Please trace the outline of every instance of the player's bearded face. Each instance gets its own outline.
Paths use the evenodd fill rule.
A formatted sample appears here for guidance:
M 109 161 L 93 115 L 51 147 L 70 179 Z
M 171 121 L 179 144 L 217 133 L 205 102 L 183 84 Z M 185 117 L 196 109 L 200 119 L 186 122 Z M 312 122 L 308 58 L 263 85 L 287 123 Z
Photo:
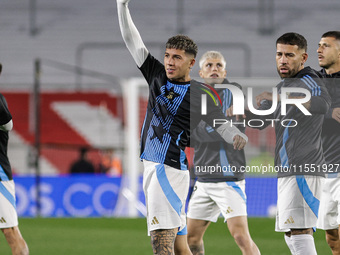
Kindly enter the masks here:
M 167 76 L 169 79 L 174 81 L 181 82 L 189 81 L 190 79 L 190 70 L 195 62 L 195 59 L 190 54 L 186 54 L 184 50 L 172 49 L 166 49 L 164 57 L 164 63 L 165 69 Z
M 332 66 L 335 65 L 340 62 L 340 43 L 335 38 L 331 37 L 324 37 L 326 38 L 321 38 L 317 52 L 318 54 L 318 61 L 320 66 L 325 68 L 327 69 Z
M 308 56 L 306 52 L 300 49 L 299 50 L 297 45 L 277 44 L 276 58 L 277 70 L 281 78 L 290 78 L 295 76 L 298 72 L 304 68 L 304 64 L 307 59 Z

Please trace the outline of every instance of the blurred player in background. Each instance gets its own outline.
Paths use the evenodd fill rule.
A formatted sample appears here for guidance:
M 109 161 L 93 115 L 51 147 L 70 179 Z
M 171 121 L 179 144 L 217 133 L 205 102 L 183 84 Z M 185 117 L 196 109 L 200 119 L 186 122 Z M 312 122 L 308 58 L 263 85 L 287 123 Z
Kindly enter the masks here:
M 3 95 L 0 93 L 0 228 L 4 235 L 12 251 L 12 255 L 26 255 L 30 253 L 27 245 L 20 232 L 18 225 L 18 218 L 16 210 L 15 188 L 14 181 L 13 181 L 11 168 L 7 153 L 9 135 L 8 133 L 13 127 L 12 117 L 8 109 L 7 103 Z M 2 70 L 2 66 L 0 63 L 0 75 Z
M 72 162 L 71 167 L 70 165 L 69 173 L 74 174 L 93 174 L 95 173 L 95 169 L 93 163 L 89 160 L 87 156 L 88 154 L 88 148 L 84 147 L 83 147 L 79 149 L 79 157 L 76 161 Z
M 121 160 L 116 154 L 116 151 L 113 149 L 104 149 L 106 150 L 102 150 L 100 154 L 101 156 L 101 161 L 99 165 L 100 172 L 103 173 L 107 174 L 109 176 L 117 176 L 115 177 L 121 176 L 123 171 L 122 167 Z
M 328 172 L 326 175 L 321 197 L 318 223 L 317 227 L 326 231 L 326 240 L 332 250 L 333 254 L 340 254 L 340 245 L 339 232 L 340 216 L 339 212 L 340 208 L 340 179 L 339 175 L 340 169 L 340 86 L 340 31 L 329 31 L 322 35 L 317 51 L 318 55 L 319 64 L 322 69 L 319 73 L 327 79 L 324 79 L 326 87 L 331 97 L 331 107 L 325 115 L 325 119 L 323 125 L 322 136 L 323 148 Z
M 197 178 L 189 203 L 188 212 L 188 243 L 193 255 L 204 255 L 204 246 L 203 237 L 206 230 L 211 222 L 216 222 L 221 212 L 230 232 L 243 254 L 255 255 L 260 253 L 256 245 L 253 241 L 248 230 L 246 201 L 245 184 L 245 176 L 244 172 L 240 172 L 240 167 L 246 165 L 244 150 L 235 150 L 232 145 L 227 143 L 216 133 L 212 127 L 201 121 L 199 125 L 194 130 L 191 137 L 191 146 L 195 148 L 194 155 L 194 167 Z M 199 74 L 207 84 L 214 86 L 214 84 L 231 84 L 241 89 L 240 85 L 236 83 L 231 83 L 225 78 L 227 73 L 225 59 L 221 53 L 216 51 L 208 51 L 202 55 L 199 63 L 200 69 Z M 231 92 L 227 89 L 216 89 L 222 99 L 223 111 L 227 116 L 227 111 L 232 105 L 232 97 Z M 217 171 L 213 173 L 202 171 L 204 166 L 221 166 L 225 167 L 224 171 Z M 236 121 L 236 117 L 228 117 L 227 119 Z M 245 127 L 237 126 L 244 133 Z
M 206 87 L 190 78 L 190 71 L 194 64 L 198 46 L 188 37 L 183 35 L 171 36 L 165 46 L 164 65 L 151 55 L 145 46 L 140 35 L 131 18 L 128 6 L 129 0 L 117 0 L 118 17 L 122 35 L 127 47 L 146 80 L 149 86 L 149 96 L 147 110 L 141 134 L 141 158 L 144 164 L 143 187 L 146 198 L 148 234 L 151 235 L 151 242 L 154 254 L 191 254 L 187 241 L 185 206 L 189 188 L 189 177 L 184 150 L 189 142 L 191 126 L 197 126 L 199 120 L 204 119 L 209 123 L 213 122 L 214 118 L 219 119 L 224 117 L 220 109 L 209 96 L 207 103 L 207 115 L 201 115 L 201 95 Z M 241 149 L 245 146 L 247 137 L 236 128 L 224 124 L 215 129 L 219 134 L 236 148 Z
M 330 104 L 330 98 L 324 85 L 317 72 L 309 67 L 304 67 L 307 57 L 307 41 L 302 35 L 295 33 L 286 33 L 276 40 L 276 63 L 278 73 L 282 80 L 277 86 L 278 92 L 282 96 L 274 112 L 268 116 L 259 116 L 247 111 L 247 119 L 278 119 L 275 123 L 276 142 L 275 155 L 275 166 L 278 172 L 278 195 L 277 206 L 276 231 L 285 233 L 285 240 L 292 254 L 305 254 L 312 255 L 317 254 L 315 247 L 313 235 L 313 229 L 316 225 L 317 221 L 324 172 L 320 168 L 325 162 L 322 146 L 321 135 L 324 114 L 328 111 Z M 293 104 L 287 104 L 286 114 L 281 114 L 282 98 L 288 96 L 280 92 L 284 88 L 293 88 L 304 88 L 310 92 L 311 97 L 308 102 L 303 103 L 303 107 L 309 111 L 312 115 L 306 115 L 302 112 L 303 108 L 298 108 Z M 270 93 L 264 92 L 256 98 L 260 110 L 270 109 L 274 99 Z M 307 96 L 302 93 L 290 93 L 289 98 L 298 100 Z M 265 121 L 265 127 L 272 123 Z

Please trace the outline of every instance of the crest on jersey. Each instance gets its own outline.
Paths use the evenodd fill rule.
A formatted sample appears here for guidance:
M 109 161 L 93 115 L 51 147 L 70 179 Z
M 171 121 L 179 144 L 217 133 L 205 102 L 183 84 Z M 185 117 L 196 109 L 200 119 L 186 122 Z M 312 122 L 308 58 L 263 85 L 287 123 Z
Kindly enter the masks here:
M 165 96 L 171 103 L 175 98 L 180 96 L 181 95 L 175 92 L 173 86 L 170 90 L 166 90 L 165 92 Z

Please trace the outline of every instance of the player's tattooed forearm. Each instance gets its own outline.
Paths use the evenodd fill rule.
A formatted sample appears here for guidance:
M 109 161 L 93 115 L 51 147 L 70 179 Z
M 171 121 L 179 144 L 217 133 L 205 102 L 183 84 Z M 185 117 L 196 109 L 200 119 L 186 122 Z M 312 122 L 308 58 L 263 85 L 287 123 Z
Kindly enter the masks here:
M 159 255 L 173 255 L 174 253 L 174 243 L 176 236 L 176 231 L 172 229 L 168 230 L 159 230 L 151 231 L 150 236 L 151 234 L 151 242 L 153 250 L 153 253 Z
M 202 244 L 200 245 L 192 245 L 191 244 L 190 249 L 193 255 L 204 255 L 204 245 Z

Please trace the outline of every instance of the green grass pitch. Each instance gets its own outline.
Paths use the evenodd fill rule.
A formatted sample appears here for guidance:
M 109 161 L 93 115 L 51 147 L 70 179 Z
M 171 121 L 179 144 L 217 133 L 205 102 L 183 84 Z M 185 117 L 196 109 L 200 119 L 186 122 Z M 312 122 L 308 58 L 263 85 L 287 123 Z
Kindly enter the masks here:
M 134 219 L 116 218 L 21 218 L 19 221 L 21 231 L 29 246 L 31 255 L 106 255 L 110 254 L 119 255 L 147 255 L 152 254 L 150 243 L 150 239 L 147 235 L 146 230 L 146 220 L 143 218 Z M 261 251 L 261 255 L 285 255 L 290 254 L 283 237 L 283 233 L 276 233 L 274 230 L 275 220 L 270 218 L 249 218 L 249 226 L 252 237 Z M 207 231 L 204 239 L 206 254 L 211 255 L 231 254 L 236 255 L 241 253 L 230 234 L 221 218 L 217 223 L 210 226 Z M 314 236 L 318 254 L 327 255 L 332 255 L 325 240 L 325 232 L 318 229 Z M 0 237 L 0 255 L 10 255 L 11 252 L 2 234 Z

